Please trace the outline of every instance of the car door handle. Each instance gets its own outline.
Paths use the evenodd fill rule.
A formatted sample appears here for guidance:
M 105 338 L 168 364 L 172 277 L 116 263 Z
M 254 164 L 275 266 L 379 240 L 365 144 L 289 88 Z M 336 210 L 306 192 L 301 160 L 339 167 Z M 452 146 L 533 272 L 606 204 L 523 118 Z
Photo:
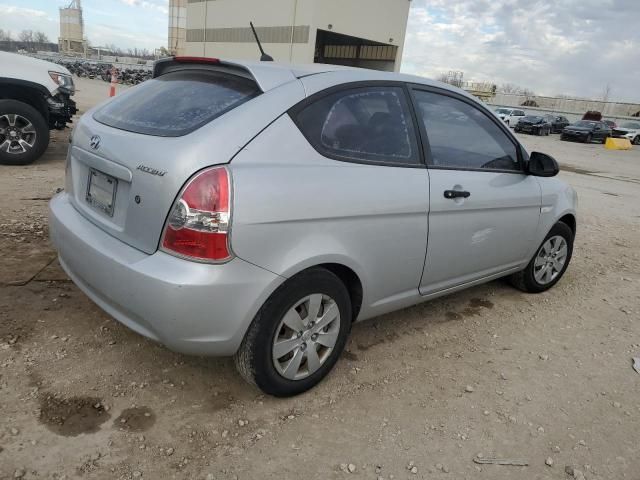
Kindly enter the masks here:
M 452 190 L 445 190 L 444 193 L 444 197 L 448 199 L 461 198 L 467 198 L 470 196 L 470 192 L 466 191 Z

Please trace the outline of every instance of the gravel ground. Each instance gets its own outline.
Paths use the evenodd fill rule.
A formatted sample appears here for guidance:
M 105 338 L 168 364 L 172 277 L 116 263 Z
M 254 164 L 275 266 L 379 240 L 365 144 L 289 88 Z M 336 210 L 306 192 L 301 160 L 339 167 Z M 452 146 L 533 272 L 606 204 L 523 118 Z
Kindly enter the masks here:
M 194 358 L 175 354 L 121 326 L 95 306 L 63 275 L 47 242 L 46 202 L 63 182 L 68 132 L 57 132 L 47 154 L 33 166 L 0 168 L 0 240 L 3 254 L 0 258 L 0 478 L 183 479 L 346 478 L 381 479 L 640 479 L 640 375 L 632 369 L 631 358 L 640 354 L 640 149 L 624 152 L 606 151 L 602 146 L 560 142 L 557 137 L 520 137 L 528 147 L 552 154 L 562 163 L 561 178 L 575 186 L 580 197 L 578 236 L 571 266 L 562 281 L 551 292 L 528 296 L 498 281 L 355 325 L 345 353 L 328 379 L 311 392 L 292 399 L 267 398 L 240 380 L 229 359 Z M 107 83 L 80 79 L 77 97 L 82 111 L 106 96 Z M 489 457 L 524 462 L 526 466 L 482 464 Z

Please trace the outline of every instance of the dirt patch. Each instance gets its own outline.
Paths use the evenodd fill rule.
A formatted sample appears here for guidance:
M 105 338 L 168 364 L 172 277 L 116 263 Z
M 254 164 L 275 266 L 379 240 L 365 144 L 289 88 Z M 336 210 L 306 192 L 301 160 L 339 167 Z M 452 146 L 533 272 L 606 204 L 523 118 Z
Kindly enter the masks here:
M 234 397 L 227 392 L 221 392 L 219 393 L 214 393 L 214 394 L 209 403 L 210 406 L 209 411 L 214 412 L 222 410 L 229 408 L 233 405 L 236 400 Z
M 100 425 L 109 419 L 110 415 L 106 412 L 102 404 L 102 400 L 94 397 L 74 397 L 67 399 L 61 399 L 51 395 L 42 397 L 40 404 L 40 422 L 47 426 L 47 428 L 56 434 L 69 437 L 79 435 L 85 433 L 95 433 L 100 429 Z
M 359 359 L 357 355 L 347 350 L 345 350 L 341 356 L 350 361 L 358 361 Z
M 445 319 L 448 321 L 453 321 L 460 320 L 464 317 L 459 313 L 451 311 L 447 311 L 446 313 L 445 311 Z
M 148 430 L 155 423 L 156 417 L 152 410 L 148 407 L 138 407 L 126 409 L 115 419 L 114 424 L 116 427 L 127 431 L 140 432 Z
M 398 339 L 399 335 L 394 332 L 386 334 L 385 338 L 380 338 L 373 341 L 367 344 L 360 344 L 362 343 L 357 344 L 358 350 L 362 351 L 366 351 L 375 346 L 383 344 L 387 342 L 392 342 Z
M 491 301 L 483 299 L 477 298 L 472 298 L 469 302 L 469 306 L 472 308 L 482 308 L 491 309 L 495 306 L 494 305 Z

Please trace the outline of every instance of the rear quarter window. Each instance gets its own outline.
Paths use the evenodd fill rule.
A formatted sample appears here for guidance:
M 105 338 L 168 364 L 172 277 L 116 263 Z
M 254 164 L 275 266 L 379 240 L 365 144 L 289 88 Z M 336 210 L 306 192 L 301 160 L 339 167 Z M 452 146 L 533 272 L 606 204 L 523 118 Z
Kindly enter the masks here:
M 413 122 L 404 90 L 400 87 L 373 86 L 342 89 L 325 95 L 301 109 L 295 107 L 291 113 L 294 120 L 311 145 L 324 156 L 338 160 L 389 165 L 408 166 L 420 165 L 420 159 Z
M 147 81 L 118 96 L 95 113 L 93 117 L 96 121 L 115 128 L 141 134 L 168 137 L 182 136 L 195 130 L 260 94 L 259 88 L 253 80 L 230 74 L 211 71 L 198 71 L 190 70 L 169 73 Z

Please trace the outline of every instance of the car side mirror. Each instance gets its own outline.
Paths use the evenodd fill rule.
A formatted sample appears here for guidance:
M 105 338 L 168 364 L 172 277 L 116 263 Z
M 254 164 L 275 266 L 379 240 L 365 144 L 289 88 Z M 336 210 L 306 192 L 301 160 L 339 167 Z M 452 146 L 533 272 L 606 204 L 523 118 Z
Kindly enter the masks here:
M 542 177 L 551 177 L 556 176 L 559 172 L 559 166 L 556 160 L 552 156 L 539 152 L 532 152 L 529 159 L 528 166 L 528 172 L 530 175 Z

